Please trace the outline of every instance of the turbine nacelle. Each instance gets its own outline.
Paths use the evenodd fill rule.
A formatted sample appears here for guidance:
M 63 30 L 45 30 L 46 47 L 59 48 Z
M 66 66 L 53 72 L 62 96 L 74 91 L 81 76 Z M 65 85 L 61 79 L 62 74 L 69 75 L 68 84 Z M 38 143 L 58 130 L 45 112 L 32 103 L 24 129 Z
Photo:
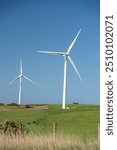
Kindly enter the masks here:
M 19 75 L 19 78 L 22 78 L 23 76 L 24 75 Z

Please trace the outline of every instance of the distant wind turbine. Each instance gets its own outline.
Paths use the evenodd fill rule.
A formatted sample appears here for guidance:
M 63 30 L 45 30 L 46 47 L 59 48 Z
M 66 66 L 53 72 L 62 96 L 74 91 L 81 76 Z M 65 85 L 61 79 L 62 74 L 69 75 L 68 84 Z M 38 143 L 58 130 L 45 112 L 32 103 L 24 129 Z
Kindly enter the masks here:
M 39 51 L 37 52 L 51 54 L 60 55 L 64 57 L 64 75 L 63 90 L 63 101 L 62 108 L 65 109 L 66 108 L 65 104 L 66 105 L 67 91 L 67 61 L 69 60 L 75 71 L 81 81 L 82 81 L 81 77 L 78 70 L 75 65 L 75 64 L 69 55 L 71 50 L 79 35 L 81 31 L 81 29 L 80 29 L 73 41 L 69 47 L 66 53 L 64 52 L 57 52 L 43 51 Z
M 19 100 L 18 105 L 22 104 L 21 103 L 22 89 L 22 78 L 24 78 L 30 82 L 34 84 L 36 83 L 34 82 L 30 79 L 27 77 L 23 75 L 22 70 L 22 59 L 20 59 L 20 75 L 9 83 L 9 85 L 13 83 L 17 80 L 19 79 L 20 80 L 19 91 Z

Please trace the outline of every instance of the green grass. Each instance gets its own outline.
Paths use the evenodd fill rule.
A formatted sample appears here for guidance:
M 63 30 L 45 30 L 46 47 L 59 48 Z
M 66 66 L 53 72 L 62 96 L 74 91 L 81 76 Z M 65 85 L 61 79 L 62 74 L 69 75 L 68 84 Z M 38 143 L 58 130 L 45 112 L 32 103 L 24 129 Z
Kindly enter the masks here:
M 69 108 L 71 109 L 63 110 L 61 109 L 61 105 L 48 105 L 49 109 L 42 110 L 36 109 L 25 109 L 15 108 L 15 109 L 10 106 L 0 106 L 0 120 L 10 120 L 20 122 L 24 124 L 29 130 L 31 132 L 37 133 L 37 132 L 46 134 L 50 134 L 52 132 L 53 124 L 55 121 L 57 124 L 57 130 L 58 134 L 60 133 L 70 135 L 77 136 L 85 138 L 86 137 L 97 137 L 98 128 L 99 118 L 99 106 L 95 105 L 69 105 Z

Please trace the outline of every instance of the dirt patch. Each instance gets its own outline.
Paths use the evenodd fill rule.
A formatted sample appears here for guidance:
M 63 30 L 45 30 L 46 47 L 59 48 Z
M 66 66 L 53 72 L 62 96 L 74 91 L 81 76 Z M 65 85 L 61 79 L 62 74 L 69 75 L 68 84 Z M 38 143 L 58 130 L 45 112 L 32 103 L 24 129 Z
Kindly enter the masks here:
M 49 109 L 49 106 L 45 105 L 43 106 L 31 106 L 33 107 L 29 109 L 41 110 L 48 109 Z

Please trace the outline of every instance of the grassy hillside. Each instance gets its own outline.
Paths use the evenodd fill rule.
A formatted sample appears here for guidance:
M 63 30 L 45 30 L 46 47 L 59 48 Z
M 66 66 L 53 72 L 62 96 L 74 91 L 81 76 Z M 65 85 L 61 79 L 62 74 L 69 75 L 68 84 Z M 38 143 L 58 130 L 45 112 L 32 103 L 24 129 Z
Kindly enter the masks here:
M 99 118 L 99 106 L 95 105 L 69 105 L 69 109 L 65 110 L 63 110 L 61 109 L 61 105 L 54 105 L 40 106 L 36 105 L 38 106 L 32 106 L 32 108 L 27 108 L 21 107 L 19 108 L 15 106 L 0 106 L 0 120 L 12 120 L 16 121 L 21 122 L 28 128 L 30 132 L 33 132 L 38 133 L 36 132 L 48 134 L 52 132 L 53 124 L 55 121 L 57 124 L 57 133 L 82 137 L 97 137 L 98 128 Z

